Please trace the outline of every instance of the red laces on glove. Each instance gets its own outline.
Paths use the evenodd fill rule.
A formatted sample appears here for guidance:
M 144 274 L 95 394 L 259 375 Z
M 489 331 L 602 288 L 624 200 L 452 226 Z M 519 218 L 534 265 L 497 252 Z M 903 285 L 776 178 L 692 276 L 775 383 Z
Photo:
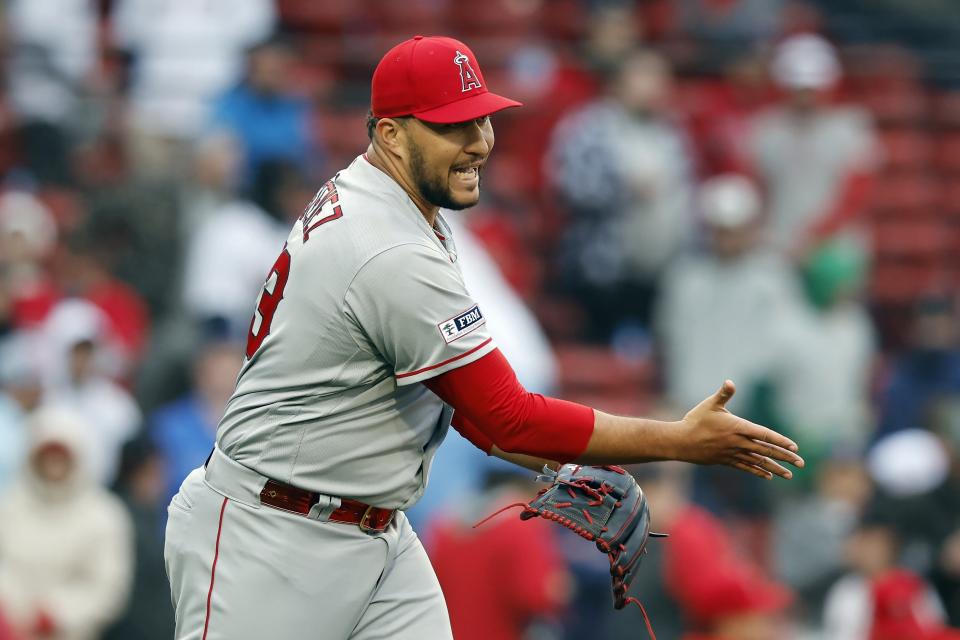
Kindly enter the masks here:
M 522 508 L 521 515 L 539 516 L 558 523 L 590 541 L 595 541 L 608 556 L 615 589 L 623 588 L 623 579 L 625 568 L 616 566 L 616 560 L 625 547 L 622 543 L 613 548 L 604 539 L 596 540 L 595 536 L 575 521 L 560 514 L 550 511 L 541 513 L 525 502 L 518 502 L 502 507 L 472 526 L 477 528 L 502 513 L 513 508 Z M 602 481 L 597 489 L 589 484 L 595 479 L 589 476 L 583 476 L 571 482 L 564 482 L 566 490 L 572 499 L 577 498 L 574 487 L 594 499 L 587 502 L 587 506 L 600 506 L 614 488 Z M 649 636 L 652 640 L 657 640 L 648 615 L 640 600 L 632 596 L 627 596 L 622 602 L 636 604 L 642 613 Z M 625 470 L 620 467 L 604 464 L 603 469 L 621 474 L 626 474 Z M 554 506 L 561 509 L 573 507 L 574 502 L 555 502 Z M 585 507 L 581 512 L 586 520 L 592 525 L 595 521 Z M 541 496 L 553 487 L 546 487 L 537 493 L 537 497 Z M 604 533 L 608 530 L 606 526 L 599 529 L 600 533 Z M 620 508 L 621 502 L 617 501 L 614 506 Z M 574 473 L 578 473 L 582 467 L 578 466 Z

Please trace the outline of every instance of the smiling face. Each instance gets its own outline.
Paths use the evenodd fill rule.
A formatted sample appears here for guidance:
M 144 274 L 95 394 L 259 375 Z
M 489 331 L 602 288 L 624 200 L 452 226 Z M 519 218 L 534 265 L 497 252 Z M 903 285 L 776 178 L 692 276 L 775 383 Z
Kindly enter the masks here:
M 434 206 L 455 210 L 465 209 L 478 203 L 480 192 L 480 177 L 483 167 L 494 145 L 494 135 L 489 116 L 474 120 L 451 124 L 437 124 L 424 122 L 413 118 L 408 119 L 405 127 L 407 135 L 405 164 L 414 186 L 424 201 Z

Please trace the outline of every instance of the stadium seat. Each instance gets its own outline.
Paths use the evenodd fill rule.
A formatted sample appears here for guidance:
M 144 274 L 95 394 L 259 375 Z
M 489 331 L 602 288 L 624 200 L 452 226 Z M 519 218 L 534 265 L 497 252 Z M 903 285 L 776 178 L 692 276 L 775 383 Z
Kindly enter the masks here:
M 876 259 L 882 261 L 889 258 L 927 260 L 936 260 L 947 255 L 952 246 L 950 230 L 943 217 L 937 216 L 925 219 L 905 220 L 888 220 L 875 222 L 873 226 L 873 240 Z
M 936 163 L 938 168 L 942 171 L 954 177 L 960 175 L 960 132 L 943 132 L 937 136 L 936 149 Z
M 911 127 L 895 127 L 880 131 L 881 142 L 884 149 L 884 160 L 887 167 L 894 168 L 899 170 L 922 169 L 930 163 L 932 156 L 932 143 L 928 134 L 919 128 Z
M 922 124 L 927 116 L 929 109 L 926 95 L 919 87 L 912 85 L 903 85 L 887 88 L 880 87 L 862 94 L 860 100 L 871 112 L 879 124 Z
M 629 397 L 639 395 L 651 386 L 653 377 L 653 363 L 648 360 L 637 362 L 625 360 L 606 347 L 577 344 L 561 344 L 556 346 L 555 352 L 560 372 L 560 383 L 563 389 L 581 392 L 616 395 Z
M 934 124 L 939 128 L 944 129 L 955 129 L 960 130 L 960 91 L 953 91 L 949 92 L 945 92 L 935 96 L 933 103 Z
M 874 266 L 870 286 L 870 298 L 873 303 L 879 305 L 905 305 L 915 300 L 920 293 L 944 278 L 944 270 L 941 266 L 918 264 L 891 264 L 878 264 Z
M 873 217 L 895 216 L 900 217 L 937 210 L 936 209 L 940 203 L 940 191 L 938 179 L 928 171 L 917 170 L 906 172 L 887 171 L 876 181 L 872 193 L 872 207 Z
M 318 2 L 311 0 L 277 0 L 280 19 L 283 25 L 291 30 L 308 32 L 316 34 L 336 34 L 341 33 L 345 25 L 349 24 L 356 16 L 361 4 L 353 0 L 325 0 Z

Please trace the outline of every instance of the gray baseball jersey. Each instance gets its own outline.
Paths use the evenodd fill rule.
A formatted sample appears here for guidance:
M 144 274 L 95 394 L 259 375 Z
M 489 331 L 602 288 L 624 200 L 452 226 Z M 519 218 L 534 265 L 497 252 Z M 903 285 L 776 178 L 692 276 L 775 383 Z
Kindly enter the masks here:
M 360 500 L 380 507 L 403 508 L 412 505 L 422 494 L 433 454 L 446 433 L 453 411 L 419 382 L 481 358 L 495 348 L 486 328 L 482 311 L 468 293 L 459 270 L 451 233 L 440 215 L 433 230 L 402 188 L 361 155 L 322 188 L 304 214 L 295 224 L 259 298 L 249 333 L 246 358 L 217 434 L 218 447 L 232 459 L 268 477 L 320 493 Z

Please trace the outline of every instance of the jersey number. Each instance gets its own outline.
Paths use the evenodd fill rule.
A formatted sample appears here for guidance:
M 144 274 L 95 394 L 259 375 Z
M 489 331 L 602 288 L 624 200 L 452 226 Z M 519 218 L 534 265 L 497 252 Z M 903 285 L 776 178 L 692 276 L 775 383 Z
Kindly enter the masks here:
M 291 256 L 285 246 L 284 249 L 271 269 L 259 299 L 256 311 L 252 319 L 246 345 L 246 356 L 249 360 L 259 348 L 270 332 L 273 319 L 284 292 L 291 266 Z M 302 222 L 304 243 L 308 242 L 311 232 L 322 225 L 342 217 L 342 212 L 334 178 L 326 183 L 316 195 L 300 218 Z M 320 214 L 329 206 L 333 211 L 322 218 Z
M 246 356 L 249 360 L 261 345 L 270 332 L 273 319 L 278 306 L 283 297 L 284 290 L 288 279 L 291 265 L 291 255 L 285 248 L 272 267 L 259 299 L 256 311 L 252 319 L 246 345 Z

